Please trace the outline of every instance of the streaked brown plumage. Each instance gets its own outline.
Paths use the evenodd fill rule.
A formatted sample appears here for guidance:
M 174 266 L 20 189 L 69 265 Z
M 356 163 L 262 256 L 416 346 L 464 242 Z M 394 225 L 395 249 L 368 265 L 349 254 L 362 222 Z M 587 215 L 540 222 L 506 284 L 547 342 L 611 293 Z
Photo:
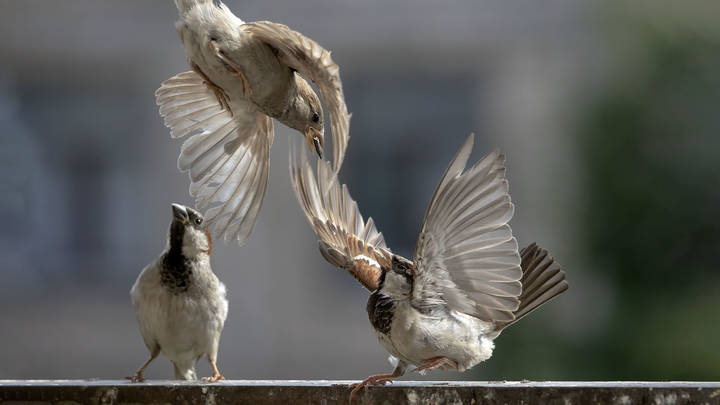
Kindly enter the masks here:
M 380 342 L 398 362 L 393 373 L 373 376 L 356 385 L 352 394 L 365 385 L 383 384 L 403 374 L 410 365 L 422 372 L 439 368 L 463 371 L 489 358 L 494 347 L 493 340 L 508 326 L 568 288 L 564 272 L 547 252 L 533 243 L 520 252 L 508 223 L 514 211 L 505 177 L 504 156 L 498 151 L 494 151 L 466 170 L 466 166 L 473 144 L 472 134 L 452 161 L 436 190 L 427 211 L 412 261 L 390 252 L 372 220 L 364 221 L 346 186 L 339 184 L 336 174 L 323 162 L 319 162 L 315 175 L 304 153 L 291 152 L 291 176 L 299 203 L 320 241 L 320 251 L 329 263 L 346 270 L 372 292 L 367 307 L 368 315 Z
M 320 99 L 306 80 L 314 82 L 328 110 L 333 139 L 333 169 L 340 170 L 349 137 L 349 116 L 344 100 L 338 66 L 332 59 L 329 52 L 310 39 L 284 25 L 265 21 L 246 23 L 237 17 L 222 3 L 216 4 L 211 0 L 175 0 L 180 18 L 176 25 L 192 71 L 181 73 L 164 82 L 156 94 L 157 103 L 173 138 L 191 137 L 183 144 L 177 167 L 190 175 L 190 192 L 216 233 L 243 244 L 251 234 L 266 191 L 269 166 L 269 151 L 274 139 L 272 117 L 304 134 L 308 147 L 322 156 L 324 142 L 324 116 Z

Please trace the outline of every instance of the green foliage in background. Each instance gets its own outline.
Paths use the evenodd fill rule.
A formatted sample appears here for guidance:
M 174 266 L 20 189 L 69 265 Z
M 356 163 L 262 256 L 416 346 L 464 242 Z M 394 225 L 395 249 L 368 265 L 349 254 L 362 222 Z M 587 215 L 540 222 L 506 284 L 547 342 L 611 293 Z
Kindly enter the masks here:
M 605 337 L 598 342 L 597 355 L 588 359 L 590 365 L 597 364 L 600 370 L 615 370 L 611 376 L 598 373 L 597 378 L 717 380 L 720 376 L 720 236 L 720 42 L 713 38 L 673 33 L 648 35 L 645 49 L 639 53 L 646 56 L 629 67 L 633 73 L 590 104 L 578 140 L 583 176 L 584 210 L 579 231 L 587 260 L 612 281 L 616 291 L 614 309 Z
M 579 220 L 576 225 L 578 256 L 591 265 L 585 269 L 567 269 L 571 287 L 584 272 L 597 272 L 596 278 L 607 281 L 611 295 L 603 302 L 584 301 L 588 308 L 578 309 L 585 315 L 573 328 L 593 328 L 593 332 L 571 340 L 547 327 L 548 317 L 540 311 L 523 321 L 524 325 L 508 331 L 499 339 L 494 358 L 473 370 L 470 379 L 663 380 L 720 380 L 720 40 L 711 36 L 669 34 L 648 30 L 638 48 L 600 92 L 581 104 L 578 129 L 569 141 L 577 145 L 581 185 Z

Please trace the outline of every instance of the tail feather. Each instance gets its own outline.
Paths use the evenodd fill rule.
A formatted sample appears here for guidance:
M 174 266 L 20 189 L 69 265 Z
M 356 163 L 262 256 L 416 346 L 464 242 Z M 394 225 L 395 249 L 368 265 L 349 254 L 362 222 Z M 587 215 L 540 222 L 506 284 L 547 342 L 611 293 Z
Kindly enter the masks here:
M 175 379 L 182 380 L 186 380 L 190 381 L 193 380 L 197 380 L 196 372 L 195 371 L 194 366 L 177 367 L 179 366 L 173 362 L 173 366 Z
M 565 273 L 561 270 L 560 266 L 547 251 L 533 243 L 521 251 L 521 266 L 523 273 L 521 280 L 523 291 L 519 298 L 520 304 L 518 308 L 514 313 L 514 320 L 507 322 L 497 323 L 495 328 L 498 332 L 513 324 L 546 302 L 568 289 L 568 284 L 565 278 Z

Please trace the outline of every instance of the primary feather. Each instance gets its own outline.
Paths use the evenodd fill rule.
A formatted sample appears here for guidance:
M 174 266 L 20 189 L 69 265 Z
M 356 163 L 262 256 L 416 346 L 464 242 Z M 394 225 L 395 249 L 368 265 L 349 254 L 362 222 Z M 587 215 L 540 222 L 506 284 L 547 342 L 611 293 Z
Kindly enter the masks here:
M 347 270 L 363 284 L 370 291 L 377 289 L 381 263 L 387 264 L 389 254 L 382 233 L 378 232 L 372 219 L 364 221 L 356 203 L 352 198 L 346 186 L 339 183 L 336 172 L 325 161 L 319 160 L 317 166 L 317 177 L 313 171 L 304 148 L 299 154 L 293 144 L 290 154 L 290 174 L 296 197 L 308 221 L 320 239 L 320 251 L 331 264 Z
M 465 172 L 466 165 L 472 148 L 474 138 L 471 134 L 458 152 L 446 171 L 431 200 L 417 244 L 414 259 L 415 263 L 414 300 L 419 307 L 431 307 L 447 303 L 451 308 L 486 321 L 512 320 L 519 303 L 518 297 L 522 290 L 520 279 L 522 275 L 517 243 L 508 224 L 514 209 L 508 190 L 508 184 L 505 179 L 504 156 L 496 149 Z
M 251 233 L 264 197 L 267 183 L 269 164 L 269 149 L 274 137 L 273 123 L 269 117 L 251 108 L 241 109 L 233 116 L 218 103 L 215 95 L 204 83 L 203 79 L 194 72 L 184 72 L 164 82 L 156 94 L 157 103 L 173 138 L 178 138 L 193 135 L 182 145 L 177 167 L 184 172 L 188 172 L 191 181 L 190 194 L 196 198 L 196 207 L 207 210 L 205 216 L 207 221 L 214 224 L 215 233 L 224 234 L 226 240 L 235 239 L 242 245 Z

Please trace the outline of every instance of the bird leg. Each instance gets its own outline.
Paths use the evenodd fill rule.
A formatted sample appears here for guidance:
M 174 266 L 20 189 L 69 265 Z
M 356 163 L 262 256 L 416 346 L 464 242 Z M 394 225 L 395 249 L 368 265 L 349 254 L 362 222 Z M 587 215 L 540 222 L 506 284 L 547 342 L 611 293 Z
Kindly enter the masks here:
M 451 369 L 457 369 L 457 363 L 449 358 L 441 356 L 430 358 L 422 361 L 421 365 L 415 370 L 422 374 L 423 374 L 427 371 L 430 371 L 439 368 L 442 370 Z
M 137 371 L 134 376 L 126 376 L 125 379 L 127 379 L 134 383 L 140 382 L 144 382 L 143 372 L 146 367 L 156 358 L 159 353 L 159 349 L 150 354 L 151 355 L 150 359 L 145 362 Z
M 204 382 L 208 382 L 211 383 L 226 379 L 220 373 L 215 363 L 215 361 L 211 360 L 209 360 L 210 365 L 213 371 L 213 375 L 209 377 L 205 377 L 201 380 Z
M 373 375 L 368 377 L 360 383 L 350 384 L 353 388 L 350 394 L 350 403 L 352 403 L 355 394 L 362 388 L 367 389 L 368 386 L 384 385 L 388 383 L 388 382 L 392 383 L 392 379 L 402 376 L 404 372 L 404 367 L 400 367 L 399 364 L 391 374 L 385 374 Z
M 191 62 L 190 65 L 192 70 L 196 73 L 202 77 L 205 83 L 214 93 L 216 97 L 222 108 L 228 111 L 232 116 L 232 111 L 229 105 L 228 95 L 225 93 L 223 89 L 213 83 L 202 71 L 197 64 Z
M 227 66 L 233 69 L 235 71 L 230 73 L 237 76 L 241 79 L 243 86 L 243 91 L 246 97 L 249 101 L 252 97 L 253 92 L 249 82 L 241 67 L 225 55 L 225 52 L 220 49 L 215 41 L 210 41 L 210 46 L 212 50 L 219 59 Z

